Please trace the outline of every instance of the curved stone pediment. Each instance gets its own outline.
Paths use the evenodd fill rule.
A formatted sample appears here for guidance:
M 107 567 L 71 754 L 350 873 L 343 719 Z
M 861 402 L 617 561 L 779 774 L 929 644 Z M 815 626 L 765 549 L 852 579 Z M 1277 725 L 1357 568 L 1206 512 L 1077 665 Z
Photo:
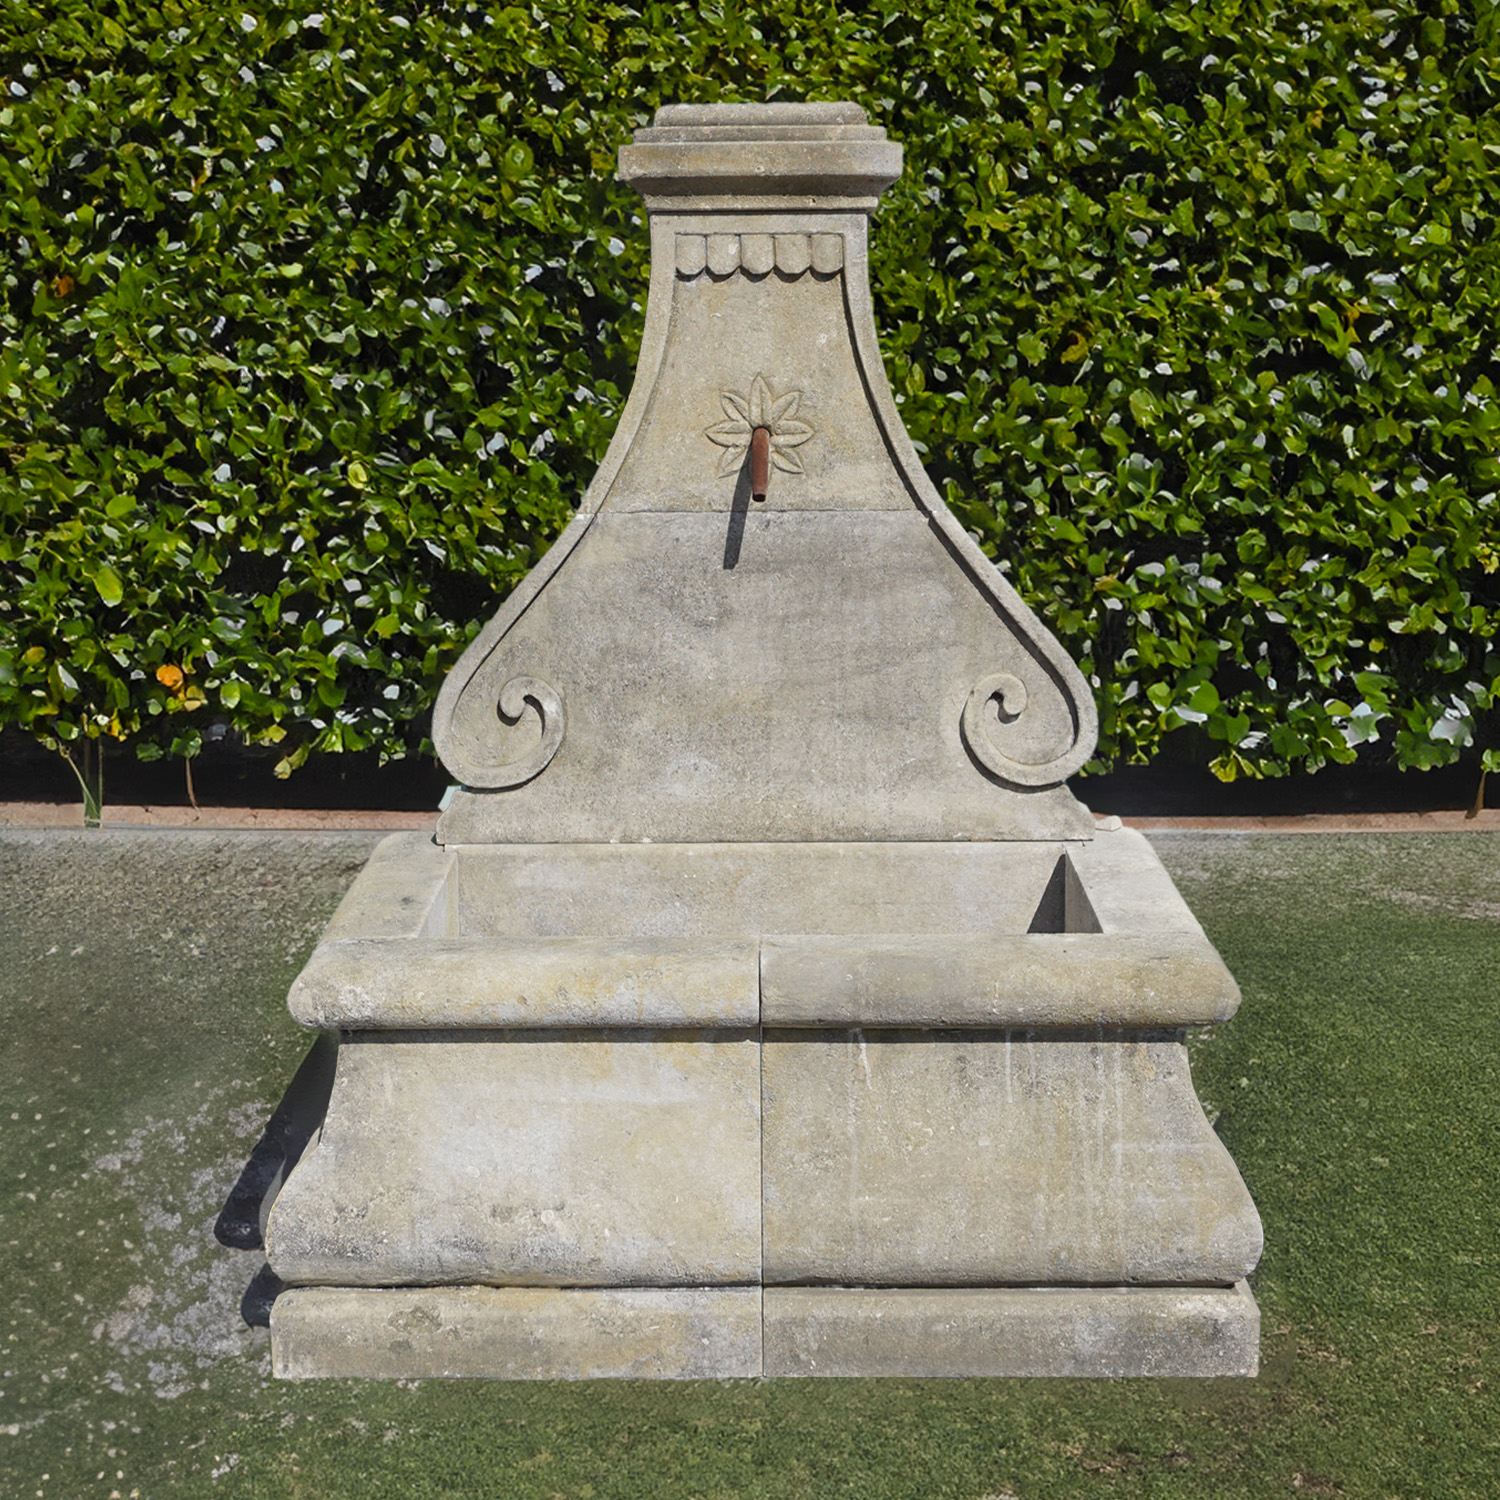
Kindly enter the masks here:
M 681 109 L 621 151 L 622 177 L 640 183 L 651 209 L 652 281 L 637 379 L 609 453 L 571 525 L 460 659 L 438 699 L 433 735 L 443 762 L 464 786 L 439 825 L 444 842 L 970 839 L 1089 838 L 1093 821 L 1061 783 L 1091 756 L 1097 730 L 1092 695 L 1077 668 L 951 514 L 928 479 L 901 423 L 878 354 L 868 289 L 867 210 L 899 169 L 899 151 L 849 107 L 737 107 L 736 119 Z

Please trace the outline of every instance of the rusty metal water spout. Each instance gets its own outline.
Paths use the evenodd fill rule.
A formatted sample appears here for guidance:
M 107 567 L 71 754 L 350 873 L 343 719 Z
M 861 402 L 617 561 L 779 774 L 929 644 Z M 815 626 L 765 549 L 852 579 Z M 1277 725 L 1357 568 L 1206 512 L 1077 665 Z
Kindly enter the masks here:
M 766 498 L 768 482 L 771 433 L 767 426 L 756 426 L 752 432 L 750 446 L 751 492 L 754 501 L 763 502 Z

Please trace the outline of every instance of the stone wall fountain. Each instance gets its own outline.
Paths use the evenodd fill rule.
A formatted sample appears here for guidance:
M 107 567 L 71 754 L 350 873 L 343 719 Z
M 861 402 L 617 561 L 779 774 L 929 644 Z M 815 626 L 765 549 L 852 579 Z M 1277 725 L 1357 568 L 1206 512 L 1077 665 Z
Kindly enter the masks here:
M 849 104 L 665 107 L 619 159 L 649 209 L 653 271 L 638 375 L 617 434 L 575 519 L 453 669 L 436 708 L 434 739 L 460 790 L 431 838 L 402 834 L 380 845 L 291 991 L 297 1019 L 341 1034 L 336 1081 L 323 1131 L 279 1193 L 268 1231 L 271 1267 L 289 1285 L 272 1310 L 274 1365 L 281 1376 L 702 1377 L 773 1375 L 1199 1375 L 1255 1372 L 1259 1318 L 1245 1281 L 1262 1248 L 1256 1209 L 1191 1088 L 1182 1029 L 1228 1019 L 1237 988 L 1142 836 L 1097 823 L 1064 785 L 1095 744 L 1095 709 L 1081 673 L 950 514 L 926 477 L 891 399 L 876 345 L 866 267 L 868 215 L 900 171 L 901 151 Z

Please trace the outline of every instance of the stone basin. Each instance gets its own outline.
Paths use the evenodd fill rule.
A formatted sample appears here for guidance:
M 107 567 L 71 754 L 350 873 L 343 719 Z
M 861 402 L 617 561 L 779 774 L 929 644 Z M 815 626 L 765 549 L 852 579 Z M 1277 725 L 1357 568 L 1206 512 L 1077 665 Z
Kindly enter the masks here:
M 1177 1027 L 1229 1019 L 1239 1000 L 1235 984 L 1141 836 L 1122 829 L 1085 843 L 770 843 L 439 846 L 416 835 L 397 835 L 383 842 L 290 993 L 291 1011 L 303 1024 L 338 1028 L 576 1026 L 829 1026 Z

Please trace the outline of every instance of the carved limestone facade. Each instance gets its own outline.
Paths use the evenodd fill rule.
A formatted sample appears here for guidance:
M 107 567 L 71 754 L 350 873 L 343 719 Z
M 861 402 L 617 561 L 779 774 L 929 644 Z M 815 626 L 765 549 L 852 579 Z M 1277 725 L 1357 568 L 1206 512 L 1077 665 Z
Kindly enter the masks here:
M 271 1211 L 268 1258 L 288 1287 L 271 1312 L 274 1366 L 283 1375 L 707 1378 L 770 1375 L 1193 1375 L 1254 1373 L 1259 1319 L 1246 1282 L 1262 1248 L 1256 1208 L 1193 1093 L 1183 1030 L 1232 1016 L 1239 991 L 1143 837 L 1096 821 L 1065 784 L 1095 746 L 1095 705 L 1081 672 L 942 503 L 903 428 L 876 346 L 867 275 L 868 221 L 902 154 L 853 104 L 665 107 L 619 158 L 649 210 L 653 273 L 637 378 L 609 450 L 572 523 L 461 657 L 439 696 L 432 733 L 458 789 L 433 839 L 404 834 L 379 847 L 292 989 L 293 1014 L 342 1038 L 327 1120 Z

